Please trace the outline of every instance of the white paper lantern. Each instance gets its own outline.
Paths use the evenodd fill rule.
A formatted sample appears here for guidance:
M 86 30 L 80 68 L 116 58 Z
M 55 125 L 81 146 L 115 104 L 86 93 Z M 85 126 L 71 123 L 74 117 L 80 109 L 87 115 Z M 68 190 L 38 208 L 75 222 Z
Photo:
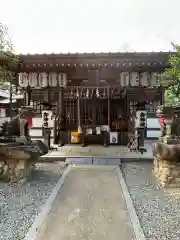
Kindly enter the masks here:
M 141 73 L 140 74 L 140 82 L 141 86 L 148 87 L 149 85 L 149 73 L 145 72 Z
M 52 87 L 57 87 L 57 73 L 53 72 L 54 73 L 50 73 L 49 76 L 49 85 Z
M 65 73 L 59 73 L 58 78 L 58 82 L 60 87 L 66 87 L 67 85 L 67 74 Z
M 19 86 L 24 88 L 28 87 L 28 73 L 19 73 Z
M 29 85 L 29 86 L 33 88 L 37 87 L 38 81 L 38 74 L 36 73 L 29 73 L 28 79 Z
M 129 86 L 129 72 L 123 72 L 121 73 L 120 74 L 120 84 L 122 87 L 127 86 Z
M 139 73 L 137 72 L 133 72 L 131 73 L 130 74 L 130 85 L 133 86 L 139 86 L 140 81 L 139 77 Z
M 48 86 L 48 77 L 47 73 L 39 73 L 39 86 L 43 88 L 44 88 Z
M 154 87 L 158 86 L 158 82 L 159 78 L 157 73 L 151 73 L 150 84 L 153 88 Z

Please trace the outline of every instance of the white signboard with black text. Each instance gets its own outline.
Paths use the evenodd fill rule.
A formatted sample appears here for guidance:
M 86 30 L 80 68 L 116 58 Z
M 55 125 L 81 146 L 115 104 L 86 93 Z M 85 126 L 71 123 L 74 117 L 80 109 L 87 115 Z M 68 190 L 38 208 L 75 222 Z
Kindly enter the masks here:
M 147 111 L 143 110 L 140 110 L 136 111 L 135 126 L 135 128 L 145 128 L 147 124 Z
M 42 123 L 44 128 L 52 128 L 54 124 L 54 120 L 53 122 L 54 118 L 52 113 L 53 112 L 49 110 L 46 110 L 42 111 Z
M 116 132 L 110 132 L 110 144 L 118 144 L 118 133 Z

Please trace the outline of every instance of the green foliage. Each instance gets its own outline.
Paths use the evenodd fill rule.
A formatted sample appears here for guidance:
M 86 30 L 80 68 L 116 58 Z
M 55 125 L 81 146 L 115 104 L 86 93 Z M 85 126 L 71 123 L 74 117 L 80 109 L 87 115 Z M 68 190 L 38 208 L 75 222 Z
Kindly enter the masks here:
M 165 97 L 165 103 L 172 104 L 178 104 L 176 103 L 180 102 L 180 46 L 178 45 L 173 44 L 173 46 L 175 50 L 175 52 L 169 55 L 169 57 L 168 62 L 169 66 L 165 71 L 162 78 L 162 85 L 165 86 L 166 86 Z
M 1 23 L 0 24 L 0 88 L 3 89 L 8 89 L 10 81 L 12 81 L 15 76 L 15 74 L 14 70 L 18 61 L 17 57 L 14 52 L 10 37 L 9 36 L 7 27 Z

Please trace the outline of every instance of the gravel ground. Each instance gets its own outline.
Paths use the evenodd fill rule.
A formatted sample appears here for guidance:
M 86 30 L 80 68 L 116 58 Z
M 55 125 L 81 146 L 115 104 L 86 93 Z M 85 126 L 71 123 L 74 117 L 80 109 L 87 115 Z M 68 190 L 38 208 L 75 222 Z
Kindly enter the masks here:
M 29 228 L 32 224 L 37 214 L 39 213 L 42 206 L 51 193 L 60 176 L 60 169 L 62 168 L 62 164 L 54 163 L 50 163 L 46 164 L 38 164 L 30 179 L 22 187 L 17 184 L 12 184 L 4 183 L 0 182 L 0 236 L 0 240 L 18 240 L 23 239 Z
M 127 185 L 132 199 L 134 203 L 135 208 L 146 237 L 147 239 L 156 240 L 170 240 L 168 239 L 179 240 L 180 238 L 180 189 L 157 189 L 155 182 L 152 177 L 152 163 L 127 163 L 122 165 L 122 169 L 125 179 Z

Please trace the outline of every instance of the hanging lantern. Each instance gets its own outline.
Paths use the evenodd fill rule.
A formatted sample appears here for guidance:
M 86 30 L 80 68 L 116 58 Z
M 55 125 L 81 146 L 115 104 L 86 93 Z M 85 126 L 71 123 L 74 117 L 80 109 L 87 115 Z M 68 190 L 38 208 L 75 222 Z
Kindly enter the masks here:
M 28 87 L 28 73 L 19 73 L 19 86 L 24 88 Z
M 47 73 L 39 73 L 39 86 L 43 88 L 44 88 L 48 86 L 48 77 Z
M 137 72 L 133 72 L 131 73 L 130 74 L 130 85 L 133 86 L 139 86 L 140 79 L 139 78 L 139 73 Z
M 149 85 L 149 77 L 147 72 L 142 72 L 144 73 L 140 73 L 140 82 L 141 86 L 148 87 Z
M 57 73 L 53 72 L 54 73 L 50 73 L 49 76 L 49 86 L 53 87 L 57 87 Z
M 157 87 L 158 85 L 159 79 L 159 75 L 156 73 L 151 73 L 150 84 L 152 87 Z
M 129 72 L 123 72 L 121 73 L 120 74 L 120 84 L 122 87 L 127 86 L 129 86 L 129 76 L 130 78 Z
M 33 88 L 37 87 L 38 81 L 38 74 L 36 73 L 29 73 L 28 78 L 29 86 Z
M 59 86 L 65 88 L 67 85 L 67 74 L 65 73 L 59 73 L 58 78 L 58 80 Z

